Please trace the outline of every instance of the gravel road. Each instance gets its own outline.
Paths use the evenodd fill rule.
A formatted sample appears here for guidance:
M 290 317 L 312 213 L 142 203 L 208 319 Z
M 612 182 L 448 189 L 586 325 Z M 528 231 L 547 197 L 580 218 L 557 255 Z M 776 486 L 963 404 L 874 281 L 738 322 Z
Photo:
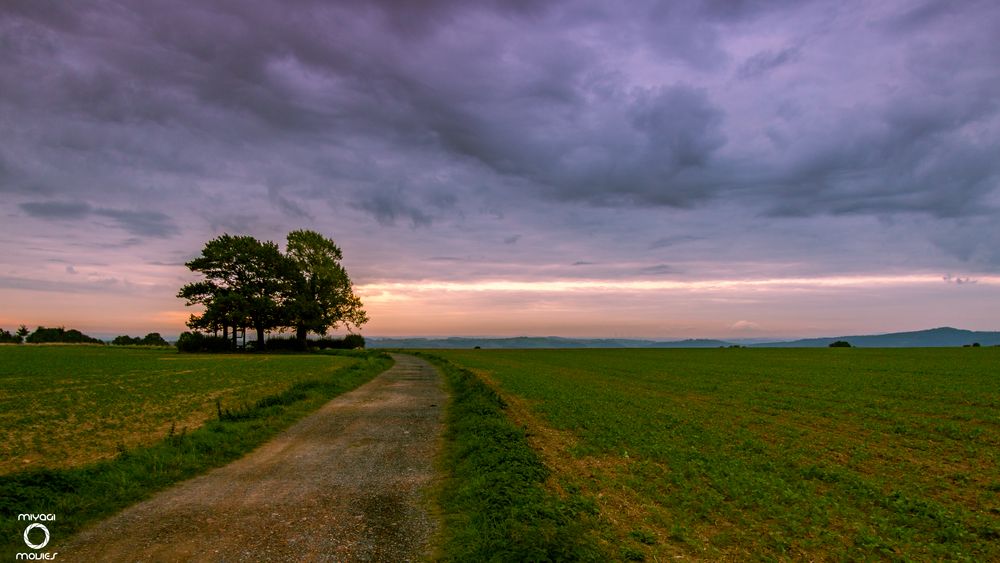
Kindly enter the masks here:
M 435 478 L 433 463 L 443 429 L 443 408 L 446 398 L 439 374 L 430 364 L 411 355 L 393 355 L 397 364 L 360 388 L 338 397 L 244 458 L 178 485 L 89 528 L 58 547 L 60 561 L 409 561 L 425 559 L 437 522 L 428 509 L 427 488 Z

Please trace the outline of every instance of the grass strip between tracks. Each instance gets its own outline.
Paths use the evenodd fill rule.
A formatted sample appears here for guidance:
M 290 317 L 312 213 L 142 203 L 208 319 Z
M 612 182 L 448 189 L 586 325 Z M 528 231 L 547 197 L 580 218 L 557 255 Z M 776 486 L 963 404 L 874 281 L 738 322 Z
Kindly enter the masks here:
M 469 371 L 458 367 L 435 355 L 416 353 L 440 369 L 451 391 L 451 401 L 448 408 L 443 465 L 447 474 L 440 492 L 440 505 L 443 512 L 444 527 L 437 558 L 450 561 L 513 561 L 604 560 L 595 543 L 596 507 L 592 501 L 572 491 L 557 494 L 545 486 L 551 473 L 528 444 L 524 430 L 511 422 L 505 412 L 507 405 L 495 391 Z

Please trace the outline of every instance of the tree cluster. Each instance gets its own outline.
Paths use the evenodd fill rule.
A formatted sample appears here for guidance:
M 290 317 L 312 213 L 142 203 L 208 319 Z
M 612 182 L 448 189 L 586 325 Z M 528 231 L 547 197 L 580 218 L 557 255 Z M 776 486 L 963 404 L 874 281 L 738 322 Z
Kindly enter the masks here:
M 84 334 L 77 330 L 73 329 L 68 330 L 63 327 L 52 328 L 40 327 L 33 332 L 25 337 L 25 342 L 30 343 L 76 343 L 105 344 L 102 340 L 96 339 Z M 18 334 L 22 331 L 19 329 Z
M 360 300 L 354 293 L 351 281 L 341 263 L 342 251 L 333 241 L 314 231 L 297 230 L 288 234 L 284 253 L 273 241 L 262 242 L 251 236 L 222 235 L 208 242 L 198 257 L 186 263 L 189 269 L 202 275 L 204 279 L 184 285 L 178 293 L 178 297 L 186 300 L 186 305 L 202 305 L 204 313 L 191 315 L 187 325 L 195 331 L 222 335 L 224 342 L 231 338 L 233 348 L 237 343 L 237 334 L 248 329 L 256 331 L 256 348 L 264 350 L 265 334 L 271 331 L 293 330 L 301 348 L 305 348 L 308 333 L 324 335 L 331 329 L 343 325 L 350 330 L 362 326 L 368 319 Z
M 153 346 L 168 346 L 169 344 L 159 333 L 153 332 L 154 333 L 149 333 L 144 337 L 131 337 L 127 335 L 121 335 L 114 338 L 111 343 L 113 345 L 120 345 L 125 346 L 130 345 Z
M 0 343 L 6 343 L 21 344 L 29 333 L 28 329 L 23 324 L 13 333 L 0 328 Z

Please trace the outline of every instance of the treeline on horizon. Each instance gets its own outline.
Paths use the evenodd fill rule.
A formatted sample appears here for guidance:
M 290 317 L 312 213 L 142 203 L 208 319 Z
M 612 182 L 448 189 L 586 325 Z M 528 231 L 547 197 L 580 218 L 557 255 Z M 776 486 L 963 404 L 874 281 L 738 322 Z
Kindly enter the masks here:
M 63 327 L 49 327 L 39 326 L 32 332 L 28 330 L 26 326 L 22 324 L 16 331 L 11 332 L 0 328 L 0 343 L 9 344 L 20 344 L 24 343 L 33 344 L 58 343 L 75 344 L 93 344 L 104 345 L 109 343 L 99 339 L 89 336 L 76 329 L 67 329 Z M 142 337 L 131 337 L 127 335 L 120 335 L 113 339 L 109 344 L 116 345 L 168 346 L 171 345 L 158 332 L 152 332 Z
M 0 344 L 88 344 L 122 346 L 147 346 L 168 347 L 172 345 L 159 332 L 151 332 L 142 337 L 132 337 L 128 335 L 119 335 L 110 341 L 106 341 L 86 335 L 79 330 L 62 327 L 49 328 L 40 326 L 34 331 L 29 331 L 25 325 L 21 326 L 13 332 L 0 328 Z M 176 343 L 179 350 L 196 352 L 200 351 L 219 352 L 232 350 L 231 341 L 210 335 L 184 332 Z M 328 337 L 309 339 L 307 345 L 308 349 L 356 349 L 365 347 L 365 339 L 359 334 L 349 334 L 341 338 L 332 338 Z M 300 349 L 300 343 L 294 338 L 270 336 L 265 342 L 265 351 L 279 351 Z
M 29 332 L 26 326 L 22 325 L 13 333 L 0 328 L 0 343 L 12 343 L 16 344 L 27 343 L 33 344 L 44 343 L 104 344 L 104 341 L 88 336 L 77 330 L 61 327 L 49 328 L 41 326 L 37 327 L 35 331 Z

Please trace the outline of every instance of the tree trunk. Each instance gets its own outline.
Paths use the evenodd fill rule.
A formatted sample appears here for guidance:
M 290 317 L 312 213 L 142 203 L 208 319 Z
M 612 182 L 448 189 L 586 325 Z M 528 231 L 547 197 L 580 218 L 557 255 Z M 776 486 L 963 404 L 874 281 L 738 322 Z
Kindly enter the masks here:
M 296 335 L 298 343 L 299 350 L 305 350 L 307 346 L 307 337 L 308 331 L 305 326 L 301 324 L 297 326 L 297 331 Z
M 264 337 L 265 329 L 262 323 L 257 323 L 255 329 L 256 327 L 257 336 L 256 349 L 259 351 L 264 351 L 265 347 Z
M 229 326 L 224 323 L 222 325 L 223 339 L 224 341 L 228 341 L 228 327 Z

